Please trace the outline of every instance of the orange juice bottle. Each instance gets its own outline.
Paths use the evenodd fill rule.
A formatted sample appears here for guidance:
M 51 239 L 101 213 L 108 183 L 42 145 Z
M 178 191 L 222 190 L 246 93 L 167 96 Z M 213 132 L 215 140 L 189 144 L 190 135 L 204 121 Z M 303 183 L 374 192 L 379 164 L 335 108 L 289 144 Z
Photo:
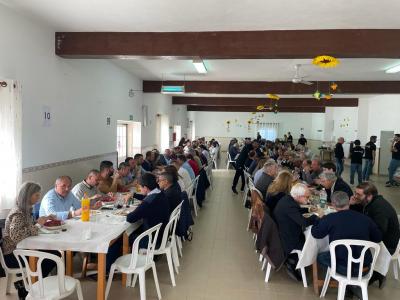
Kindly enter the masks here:
M 82 210 L 81 217 L 81 221 L 86 222 L 90 221 L 90 199 L 88 198 L 86 192 L 81 200 L 81 206 Z

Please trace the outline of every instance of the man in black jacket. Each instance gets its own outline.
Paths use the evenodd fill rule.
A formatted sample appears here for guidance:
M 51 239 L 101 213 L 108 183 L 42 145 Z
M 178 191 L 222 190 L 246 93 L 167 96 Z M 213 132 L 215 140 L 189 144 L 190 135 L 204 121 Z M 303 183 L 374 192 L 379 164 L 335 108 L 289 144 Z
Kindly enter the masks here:
M 308 212 L 308 209 L 304 209 L 300 207 L 300 204 L 307 204 L 310 197 L 310 192 L 308 188 L 305 184 L 297 183 L 292 188 L 290 194 L 285 196 L 279 200 L 274 210 L 273 215 L 278 225 L 280 237 L 285 255 L 287 259 L 286 263 L 287 271 L 290 277 L 301 281 L 301 276 L 295 268 L 297 264 L 298 260 L 297 254 L 292 254 L 292 250 L 300 250 L 303 248 L 305 240 L 304 231 L 305 228 L 315 223 L 318 218 L 314 215 L 308 218 L 303 217 L 303 213 Z
M 170 214 L 182 201 L 181 194 L 182 192 L 180 187 L 178 183 L 178 178 L 173 178 L 176 177 L 172 173 L 164 171 L 164 172 L 159 175 L 158 178 L 158 183 L 161 190 L 163 191 L 166 198 L 169 204 L 170 208 Z
M 146 173 L 139 179 L 139 185 L 142 193 L 146 196 L 138 207 L 133 211 L 127 215 L 127 222 L 134 223 L 139 220 L 143 220 L 142 229 L 137 231 L 129 237 L 130 244 L 132 244 L 138 233 L 143 232 L 151 228 L 160 223 L 162 223 L 158 237 L 158 243 L 160 243 L 163 235 L 164 229 L 169 220 L 170 214 L 170 209 L 168 201 L 163 193 L 158 187 L 155 175 L 151 173 Z M 143 240 L 140 245 L 142 249 L 147 246 L 147 241 Z
M 353 196 L 353 193 L 350 187 L 342 178 L 338 178 L 334 173 L 330 172 L 323 172 L 320 176 L 320 184 L 326 189 L 327 195 L 327 200 L 330 204 L 331 200 L 331 195 L 335 192 L 342 191 L 346 193 L 349 197 Z
M 361 144 L 360 140 L 355 140 L 354 143 L 351 143 L 350 148 L 351 161 L 350 174 L 350 184 L 354 185 L 354 178 L 355 172 L 357 172 L 358 178 L 358 184 L 361 184 L 363 180 L 362 179 L 362 160 L 364 153 L 364 149 L 360 146 Z
M 355 192 L 355 196 L 351 198 L 350 204 L 363 206 L 363 213 L 371 218 L 375 222 L 382 233 L 383 237 L 382 240 L 389 252 L 393 254 L 397 247 L 400 237 L 399 222 L 396 211 L 391 204 L 380 195 L 379 195 L 376 187 L 371 182 L 364 182 L 357 186 Z M 370 284 L 379 279 L 379 286 L 382 287 L 386 278 L 378 273 L 374 272 L 373 276 L 371 279 Z
M 334 149 L 336 164 L 336 169 L 337 169 L 336 173 L 338 177 L 340 177 L 343 171 L 344 165 L 344 152 L 343 147 L 344 139 L 343 137 L 339 137 L 338 140 L 337 144 L 336 144 Z

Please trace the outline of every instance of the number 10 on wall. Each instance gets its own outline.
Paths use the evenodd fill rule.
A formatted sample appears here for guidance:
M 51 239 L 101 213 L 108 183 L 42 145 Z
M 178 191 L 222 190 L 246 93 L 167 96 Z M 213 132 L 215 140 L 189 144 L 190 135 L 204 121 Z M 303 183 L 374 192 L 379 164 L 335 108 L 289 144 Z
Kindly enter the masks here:
M 42 123 L 44 127 L 49 127 L 51 126 L 52 116 L 51 110 L 49 106 L 43 106 L 42 109 Z

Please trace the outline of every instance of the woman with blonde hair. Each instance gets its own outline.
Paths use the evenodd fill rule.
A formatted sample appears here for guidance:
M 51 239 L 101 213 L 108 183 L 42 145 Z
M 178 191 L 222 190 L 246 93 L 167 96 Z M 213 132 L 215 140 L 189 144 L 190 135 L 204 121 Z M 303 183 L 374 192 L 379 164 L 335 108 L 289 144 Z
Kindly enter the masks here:
M 278 201 L 284 196 L 289 194 L 295 180 L 293 176 L 290 172 L 286 170 L 282 170 L 277 176 L 268 188 L 267 193 L 265 199 L 265 203 L 272 213 Z

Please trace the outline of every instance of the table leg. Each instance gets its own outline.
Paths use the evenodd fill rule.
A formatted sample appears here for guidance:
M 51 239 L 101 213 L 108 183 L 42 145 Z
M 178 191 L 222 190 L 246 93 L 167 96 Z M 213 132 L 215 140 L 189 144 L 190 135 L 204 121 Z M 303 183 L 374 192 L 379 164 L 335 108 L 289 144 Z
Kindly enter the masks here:
M 67 250 L 66 252 L 65 250 L 66 262 L 66 275 L 73 277 L 73 255 L 72 251 Z
M 106 254 L 104 253 L 98 253 L 98 272 L 97 291 L 97 300 L 105 300 L 105 287 L 106 267 Z
M 319 287 L 318 270 L 318 265 L 316 261 L 312 264 L 313 283 L 314 293 L 318 295 L 319 293 Z
M 29 257 L 29 267 L 34 273 L 37 269 L 37 259 L 38 261 L 37 257 Z M 36 276 L 32 276 L 31 280 L 32 282 L 33 283 L 37 282 L 38 278 Z
M 125 232 L 123 235 L 123 250 L 122 255 L 125 255 L 129 253 L 129 237 L 127 233 Z M 127 287 L 126 286 L 127 275 L 124 273 L 122 273 L 122 278 L 121 282 L 123 287 Z

